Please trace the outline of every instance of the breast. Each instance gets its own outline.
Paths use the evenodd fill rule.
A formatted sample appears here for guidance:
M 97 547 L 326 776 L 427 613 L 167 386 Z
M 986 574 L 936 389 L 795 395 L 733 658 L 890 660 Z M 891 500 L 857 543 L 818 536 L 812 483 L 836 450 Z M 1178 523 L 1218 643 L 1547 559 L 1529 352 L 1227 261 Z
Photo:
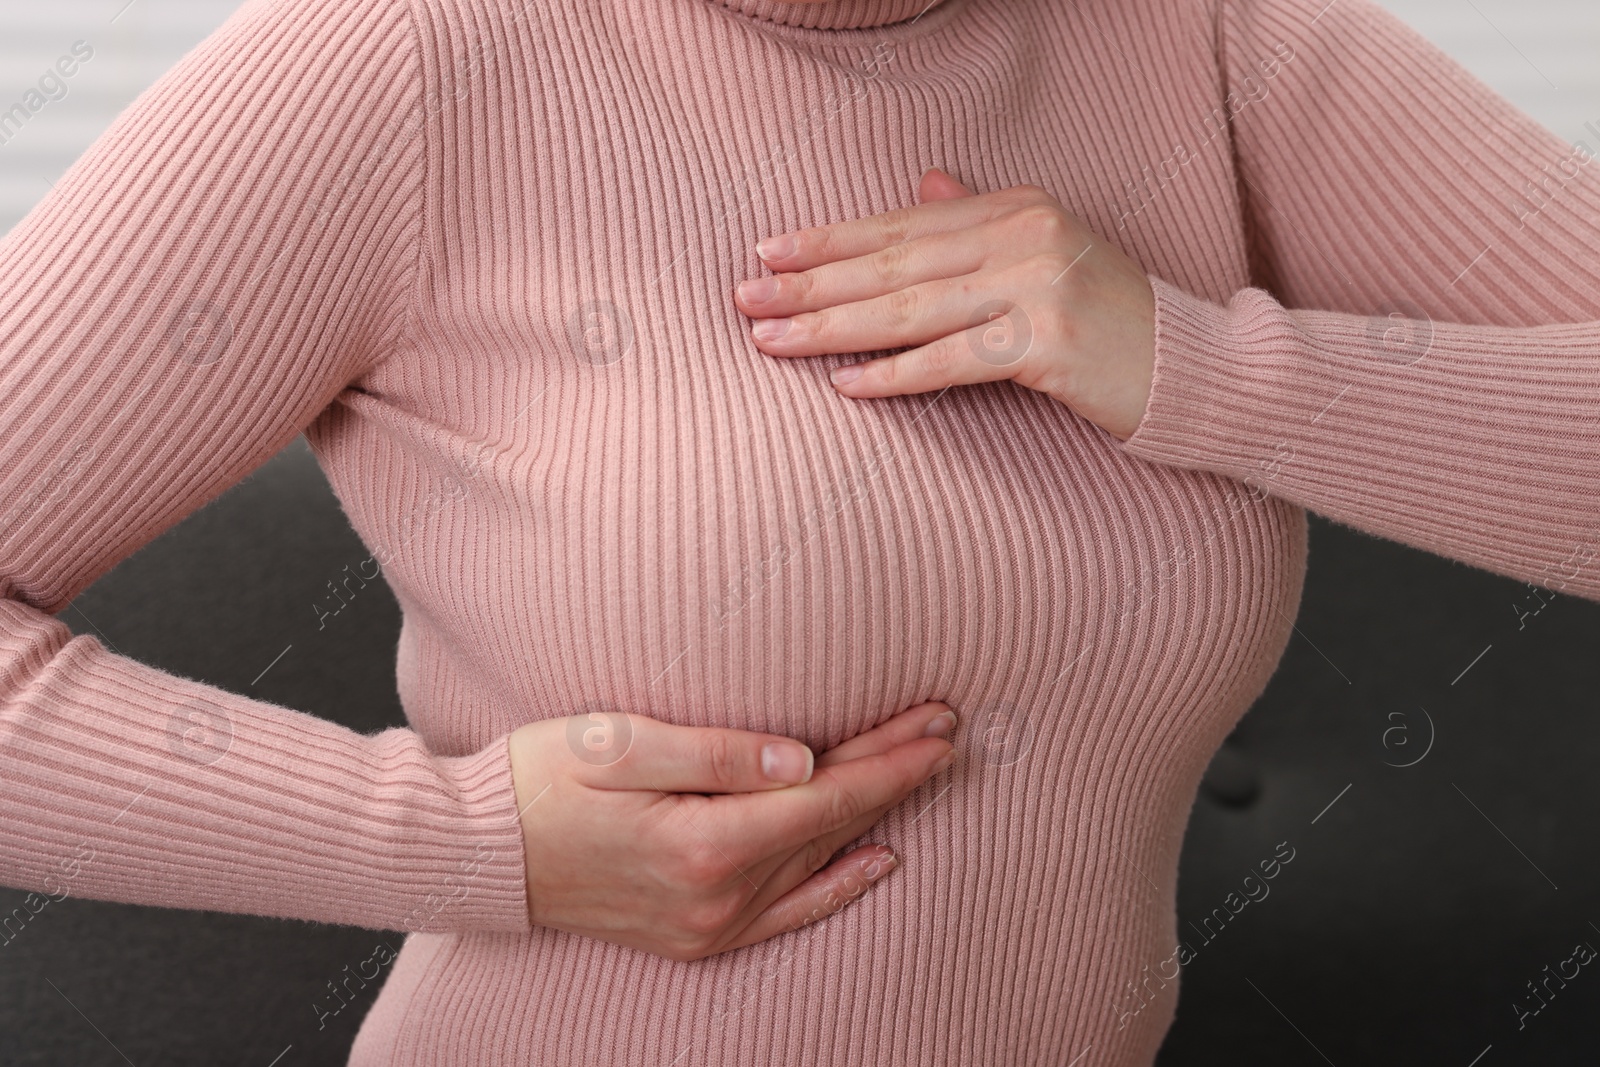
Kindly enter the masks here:
M 456 367 L 455 387 L 477 391 L 417 413 L 394 402 L 354 431 L 381 434 L 401 462 L 418 464 L 417 487 L 449 478 L 437 457 L 451 454 L 474 474 L 410 539 L 391 575 L 423 628 L 452 637 L 430 670 L 447 671 L 453 658 L 463 677 L 412 681 L 419 688 L 478 694 L 523 722 L 597 705 L 689 723 L 775 731 L 825 749 L 924 699 L 945 699 L 973 721 L 994 716 L 1042 738 L 1063 715 L 1109 721 L 1185 714 L 1191 727 L 1236 686 L 1256 686 L 1287 623 L 1267 617 L 1269 604 L 1293 612 L 1303 565 L 1303 518 L 1297 509 L 1250 497 L 1232 480 L 1146 464 L 1121 454 L 1114 439 L 1052 399 L 1005 381 L 915 396 L 853 401 L 834 392 L 825 374 L 853 356 L 782 361 L 755 350 L 720 278 L 699 315 L 651 317 L 638 305 L 608 298 L 543 331 L 541 350 L 484 349 L 484 368 Z M 505 592 L 497 598 L 464 597 L 450 585 L 463 557 L 476 578 Z M 422 701 L 422 728 L 457 732 L 481 716 L 428 715 Z M 499 425 L 448 425 L 449 410 L 500 414 Z M 489 738 L 440 736 L 451 750 Z M 580 307 L 569 295 L 553 294 L 548 307 Z M 400 438 L 433 443 L 395 450 Z

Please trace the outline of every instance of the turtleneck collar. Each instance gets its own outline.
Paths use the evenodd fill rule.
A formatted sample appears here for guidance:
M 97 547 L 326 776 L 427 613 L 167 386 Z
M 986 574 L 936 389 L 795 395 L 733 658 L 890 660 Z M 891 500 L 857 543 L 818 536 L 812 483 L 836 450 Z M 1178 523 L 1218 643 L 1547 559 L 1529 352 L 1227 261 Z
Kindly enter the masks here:
M 858 29 L 908 23 L 952 0 L 813 0 L 809 2 L 787 2 L 783 0 L 709 0 L 736 12 L 757 19 L 795 27 L 814 29 Z

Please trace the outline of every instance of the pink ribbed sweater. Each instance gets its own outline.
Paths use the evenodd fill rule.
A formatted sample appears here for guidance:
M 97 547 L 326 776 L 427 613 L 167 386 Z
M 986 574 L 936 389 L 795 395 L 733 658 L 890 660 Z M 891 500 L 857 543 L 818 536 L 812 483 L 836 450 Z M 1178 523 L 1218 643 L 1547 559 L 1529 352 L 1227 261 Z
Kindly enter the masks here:
M 1176 862 L 1187 816 L 1207 759 L 1271 675 L 1292 629 L 1305 568 L 1305 507 L 1364 530 L 1549 587 L 1598 596 L 1600 335 L 1600 294 L 1598 169 L 1364 0 L 945 0 L 918 16 L 926 0 L 251 0 L 132 106 L 0 245 L 0 873 L 8 884 L 47 892 L 413 931 L 358 1039 L 353 1064 L 692 1065 L 1148 1065 L 1172 1016 L 1175 982 L 1135 1014 L 1131 983 L 1174 966 Z M 505 735 L 522 722 L 597 707 L 791 734 L 822 750 L 930 697 L 962 710 L 961 757 L 868 835 L 898 849 L 904 865 L 840 915 L 758 946 L 685 964 L 529 925 Z M 920 171 L 937 164 L 982 192 L 1035 181 L 1141 262 L 1156 280 L 1158 331 L 1155 387 L 1144 424 L 1123 444 L 1043 396 L 1003 383 L 872 402 L 836 396 L 825 372 L 856 357 L 780 361 L 757 353 L 730 298 L 760 236 L 911 204 Z M 93 579 L 272 456 L 302 430 L 404 609 L 397 678 L 411 726 L 370 735 L 131 662 L 52 617 Z

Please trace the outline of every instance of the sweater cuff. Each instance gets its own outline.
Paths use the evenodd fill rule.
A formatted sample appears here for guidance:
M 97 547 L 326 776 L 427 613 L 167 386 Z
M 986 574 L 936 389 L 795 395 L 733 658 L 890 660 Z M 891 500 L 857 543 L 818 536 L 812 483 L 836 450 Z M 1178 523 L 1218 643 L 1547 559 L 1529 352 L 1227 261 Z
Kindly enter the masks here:
M 1193 296 L 1152 274 L 1150 280 L 1155 296 L 1155 357 L 1151 390 L 1146 409 L 1134 433 L 1120 444 L 1125 452 L 1149 462 L 1240 477 L 1252 470 L 1270 435 L 1269 412 L 1264 412 L 1262 378 L 1275 377 L 1281 390 L 1283 365 L 1249 364 L 1242 353 L 1270 330 L 1266 319 L 1237 300 L 1227 308 Z
M 454 913 L 442 924 L 447 928 L 524 933 L 532 930 L 528 905 L 524 842 L 506 737 L 500 737 L 479 752 L 462 756 L 435 756 L 434 764 L 447 789 L 459 798 L 464 822 L 472 827 L 471 855 L 460 858 L 450 879 L 460 888 L 444 887 L 437 899 L 426 895 L 416 910 L 417 925 L 406 924 L 407 929 L 429 929 L 435 904 Z

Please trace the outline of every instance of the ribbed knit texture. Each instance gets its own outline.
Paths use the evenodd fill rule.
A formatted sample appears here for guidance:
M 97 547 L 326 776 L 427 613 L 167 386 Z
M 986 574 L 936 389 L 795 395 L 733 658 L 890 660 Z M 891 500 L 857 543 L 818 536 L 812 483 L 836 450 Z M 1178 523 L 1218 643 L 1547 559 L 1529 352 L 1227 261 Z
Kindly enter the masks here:
M 1600 182 L 1564 145 L 1364 0 L 957 0 L 789 5 L 767 0 L 251 0 L 135 103 L 0 245 L 0 873 L 9 884 L 72 894 L 412 930 L 352 1055 L 356 1065 L 1149 1065 L 1171 1018 L 1178 983 L 1150 978 L 1173 960 L 1178 846 L 1207 759 L 1275 670 L 1299 605 L 1308 507 L 1358 528 L 1573 594 L 1600 597 L 1600 426 Z M 504 737 L 520 723 L 598 707 L 793 735 L 822 750 L 931 697 L 961 710 L 960 758 L 866 835 L 895 846 L 903 866 L 838 915 L 747 949 L 684 964 L 530 925 Z M 937 164 L 982 192 L 1035 181 L 1145 265 L 1157 289 L 1157 376 L 1146 420 L 1124 444 L 1045 397 L 1005 382 L 871 402 L 840 398 L 825 373 L 858 357 L 776 360 L 756 351 L 730 297 L 761 236 L 913 204 L 917 175 Z M 138 665 L 52 616 L 112 565 L 261 465 L 302 429 L 405 610 L 397 673 L 411 728 L 373 735 Z

